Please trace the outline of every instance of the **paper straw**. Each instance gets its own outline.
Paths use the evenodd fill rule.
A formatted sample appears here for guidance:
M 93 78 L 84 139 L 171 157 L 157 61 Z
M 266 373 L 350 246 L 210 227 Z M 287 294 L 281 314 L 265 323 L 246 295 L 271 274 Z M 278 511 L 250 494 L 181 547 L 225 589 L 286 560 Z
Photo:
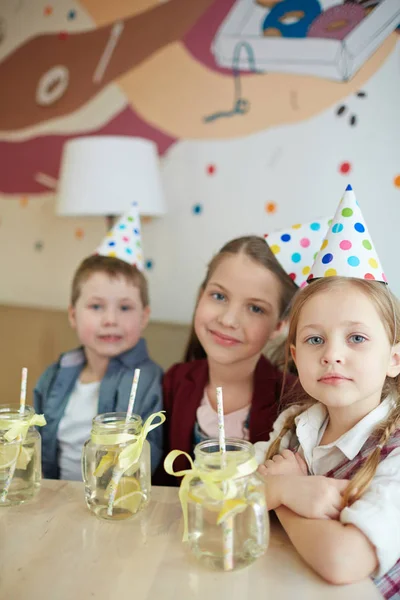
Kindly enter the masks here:
M 26 367 L 22 368 L 21 382 L 20 397 L 20 407 L 19 411 L 21 415 L 23 415 L 25 411 L 26 398 L 27 382 L 28 370 Z
M 126 417 L 126 421 L 127 423 L 130 419 L 132 415 L 135 399 L 137 391 L 138 383 L 140 375 L 140 369 L 135 369 L 130 395 L 127 411 Z
M 113 508 L 115 500 L 117 489 L 120 481 L 123 475 L 123 471 L 117 468 L 115 468 L 112 475 L 110 485 L 110 490 L 107 509 L 107 515 L 112 516 L 113 512 Z M 132 415 L 134 406 L 140 374 L 140 369 L 135 369 L 128 405 L 125 422 L 128 423 Z
M 222 523 L 223 535 L 224 570 L 228 571 L 233 569 L 233 517 L 231 517 Z M 216 387 L 217 404 L 219 439 L 219 443 L 221 455 L 221 464 L 222 468 L 226 466 L 226 451 L 225 432 L 224 421 L 223 400 L 222 387 Z
M 0 502 L 5 502 L 7 497 L 12 480 L 14 476 L 18 460 L 22 445 L 23 440 L 21 438 L 19 441 L 20 443 L 15 461 L 11 466 L 3 488 L 2 492 L 0 496 Z M 19 414 L 24 416 L 25 408 L 28 370 L 25 366 L 22 370 L 20 392 L 20 403 Z

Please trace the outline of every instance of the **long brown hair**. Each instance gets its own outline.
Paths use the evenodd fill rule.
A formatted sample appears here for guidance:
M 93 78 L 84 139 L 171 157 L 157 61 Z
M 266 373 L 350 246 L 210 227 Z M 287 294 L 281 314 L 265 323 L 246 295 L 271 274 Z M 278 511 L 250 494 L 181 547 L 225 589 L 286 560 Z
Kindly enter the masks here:
M 290 323 L 286 346 L 286 360 L 290 355 L 290 346 L 295 345 L 298 322 L 302 310 L 306 303 L 315 295 L 330 290 L 334 287 L 349 285 L 353 286 L 366 295 L 374 305 L 383 323 L 390 343 L 394 345 L 400 342 L 400 309 L 398 300 L 393 296 L 387 286 L 379 282 L 352 278 L 330 277 L 314 281 L 300 292 L 295 298 L 290 315 Z M 400 374 L 395 377 L 386 377 L 381 395 L 381 401 L 391 393 L 396 400 L 395 405 L 385 420 L 378 425 L 373 434 L 376 438 L 376 446 L 366 461 L 350 482 L 345 492 L 343 500 L 344 506 L 350 505 L 361 497 L 374 477 L 380 458 L 382 448 L 388 441 L 391 436 L 400 426 Z M 280 451 L 281 440 L 287 432 L 295 432 L 295 418 L 316 402 L 305 391 L 301 392 L 297 387 L 295 403 L 300 409 L 287 419 L 278 437 L 271 445 L 267 453 L 266 459 L 270 459 Z
M 252 259 L 254 262 L 263 266 L 274 274 L 281 289 L 280 300 L 279 315 L 280 319 L 284 318 L 287 312 L 290 303 L 298 288 L 279 263 L 263 238 L 258 236 L 247 236 L 238 238 L 232 240 L 223 246 L 219 252 L 214 256 L 209 264 L 205 278 L 200 287 L 193 316 L 190 334 L 184 356 L 184 362 L 206 358 L 206 354 L 196 334 L 194 327 L 194 316 L 201 296 L 210 279 L 218 266 L 224 258 L 228 255 L 242 254 Z

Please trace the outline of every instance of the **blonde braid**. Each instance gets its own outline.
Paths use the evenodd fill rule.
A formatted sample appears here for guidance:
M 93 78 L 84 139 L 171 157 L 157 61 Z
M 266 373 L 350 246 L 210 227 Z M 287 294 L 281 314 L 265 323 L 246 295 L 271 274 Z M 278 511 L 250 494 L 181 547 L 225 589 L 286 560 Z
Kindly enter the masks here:
M 268 450 L 266 456 L 265 460 L 268 460 L 280 452 L 280 448 L 281 442 L 286 433 L 290 432 L 294 432 L 295 428 L 295 420 L 297 416 L 306 410 L 313 403 L 308 403 L 310 404 L 300 406 L 298 411 L 288 416 L 278 436 L 271 445 Z
M 381 451 L 395 431 L 400 427 L 400 405 L 396 405 L 392 410 L 385 421 L 377 428 L 376 432 L 377 436 L 381 434 L 379 439 L 375 448 L 361 468 L 350 482 L 343 496 L 343 503 L 344 507 L 349 506 L 359 499 L 369 486 L 375 474 L 377 468 L 380 462 Z

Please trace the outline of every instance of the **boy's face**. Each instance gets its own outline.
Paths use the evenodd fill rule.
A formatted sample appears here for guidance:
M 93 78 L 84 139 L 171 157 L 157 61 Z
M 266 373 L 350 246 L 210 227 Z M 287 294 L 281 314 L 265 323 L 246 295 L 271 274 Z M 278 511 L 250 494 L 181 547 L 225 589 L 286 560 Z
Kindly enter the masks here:
M 79 340 L 84 347 L 88 357 L 111 358 L 135 346 L 139 340 L 148 322 L 150 313 L 149 307 L 143 307 L 138 288 L 121 276 L 110 278 L 106 273 L 98 272 L 93 274 L 82 284 L 80 295 L 75 305 L 69 307 L 69 318 L 71 326 L 76 330 Z

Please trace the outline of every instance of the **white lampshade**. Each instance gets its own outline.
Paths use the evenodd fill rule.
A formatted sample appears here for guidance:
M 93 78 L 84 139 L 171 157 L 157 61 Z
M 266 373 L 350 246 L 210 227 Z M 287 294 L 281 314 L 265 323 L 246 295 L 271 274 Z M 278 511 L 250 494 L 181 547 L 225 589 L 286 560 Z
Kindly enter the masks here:
M 56 214 L 67 216 L 121 215 L 126 211 L 132 201 L 137 201 L 140 215 L 159 215 L 166 212 L 165 201 L 162 189 L 157 148 L 154 142 L 142 138 L 118 136 L 94 136 L 72 139 L 64 145 L 57 197 Z

